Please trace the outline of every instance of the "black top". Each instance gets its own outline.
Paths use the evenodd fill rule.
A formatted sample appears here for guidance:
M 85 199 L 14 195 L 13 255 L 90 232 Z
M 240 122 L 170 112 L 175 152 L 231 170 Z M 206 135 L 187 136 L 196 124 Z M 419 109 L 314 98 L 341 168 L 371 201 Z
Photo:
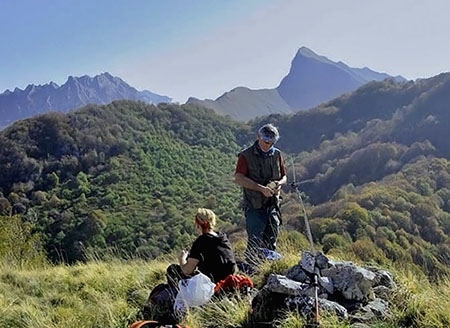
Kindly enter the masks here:
M 199 260 L 198 270 L 212 279 L 211 280 L 215 283 L 225 278 L 230 274 L 234 274 L 236 263 L 234 255 L 229 241 L 226 234 L 219 232 L 216 236 L 209 233 L 203 234 L 195 240 L 189 253 L 189 257 L 195 259 Z

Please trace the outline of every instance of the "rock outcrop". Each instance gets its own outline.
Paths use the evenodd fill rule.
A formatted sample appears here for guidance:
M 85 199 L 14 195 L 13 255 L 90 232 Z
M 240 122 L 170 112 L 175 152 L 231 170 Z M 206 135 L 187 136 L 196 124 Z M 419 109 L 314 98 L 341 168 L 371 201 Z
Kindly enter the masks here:
M 316 311 L 320 312 L 324 311 L 333 313 L 354 323 L 354 327 L 362 327 L 376 319 L 387 319 L 391 314 L 389 303 L 392 293 L 397 287 L 392 275 L 388 271 L 372 267 L 363 268 L 356 265 L 351 262 L 330 260 L 321 253 L 313 254 L 309 252 L 304 252 L 298 264 L 288 269 L 284 275 L 274 274 L 269 275 L 266 283 L 263 287 L 255 296 L 252 301 L 252 321 L 257 322 L 273 322 L 283 317 L 287 311 L 296 311 L 308 319 L 316 320 Z

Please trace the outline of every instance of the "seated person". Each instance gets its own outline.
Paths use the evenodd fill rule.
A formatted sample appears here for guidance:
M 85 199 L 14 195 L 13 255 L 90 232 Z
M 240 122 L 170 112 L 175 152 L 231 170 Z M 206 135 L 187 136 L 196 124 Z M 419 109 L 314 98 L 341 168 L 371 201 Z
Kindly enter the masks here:
M 203 208 L 199 208 L 195 217 L 195 224 L 200 235 L 194 242 L 189 252 L 182 250 L 178 257 L 179 265 L 171 264 L 167 270 L 168 283 L 177 288 L 179 279 L 184 279 L 194 275 L 196 270 L 201 272 L 210 278 L 214 284 L 231 274 L 235 274 L 237 269 L 235 257 L 230 243 L 226 234 L 221 232 L 213 231 L 216 224 L 216 216 L 214 212 L 209 209 Z

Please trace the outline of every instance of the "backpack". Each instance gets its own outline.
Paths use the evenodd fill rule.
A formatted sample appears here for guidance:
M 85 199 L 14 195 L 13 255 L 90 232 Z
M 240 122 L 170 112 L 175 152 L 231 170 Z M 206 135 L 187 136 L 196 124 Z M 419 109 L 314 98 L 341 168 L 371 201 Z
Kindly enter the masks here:
M 179 321 L 174 311 L 174 303 L 177 293 L 178 292 L 176 288 L 166 283 L 161 283 L 155 287 L 150 293 L 149 297 L 146 304 L 143 309 L 142 313 L 145 318 L 150 318 L 154 320 L 161 325 L 162 324 L 175 324 Z M 134 328 L 142 327 L 141 326 L 131 327 Z M 152 325 L 147 327 L 153 327 Z M 147 328 L 146 326 L 142 326 L 143 327 Z
M 214 289 L 214 293 L 217 294 L 221 293 L 234 292 L 238 291 L 242 293 L 248 293 L 248 291 L 254 287 L 253 281 L 249 277 L 241 275 L 236 275 L 230 274 L 224 279 L 218 282 L 217 283 Z
M 148 320 L 141 320 L 133 323 L 128 327 L 131 328 L 157 328 L 159 325 L 160 324 L 156 321 Z
M 159 322 L 151 320 L 141 320 L 133 323 L 128 327 L 131 328 L 166 328 L 170 327 L 175 328 L 190 328 L 187 326 L 183 327 L 177 324 L 173 325 L 162 325 Z

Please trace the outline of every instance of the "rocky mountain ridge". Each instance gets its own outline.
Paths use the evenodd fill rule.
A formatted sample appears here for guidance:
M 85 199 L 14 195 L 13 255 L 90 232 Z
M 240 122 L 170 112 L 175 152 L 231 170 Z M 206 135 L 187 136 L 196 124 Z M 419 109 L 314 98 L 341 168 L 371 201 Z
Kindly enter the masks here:
M 82 107 L 88 104 L 108 104 L 115 100 L 125 99 L 128 100 L 136 100 L 151 104 L 156 104 L 162 102 L 170 102 L 171 98 L 153 93 L 147 90 L 139 91 L 122 80 L 121 78 L 113 76 L 106 72 L 99 75 L 92 77 L 86 75 L 78 77 L 69 76 L 66 82 L 60 86 L 53 82 L 43 85 L 38 85 L 30 84 L 23 90 L 16 88 L 13 91 L 7 90 L 0 95 L 0 128 L 8 125 L 17 120 L 30 117 L 50 111 L 68 112 L 68 111 Z
M 371 81 L 379 81 L 389 78 L 399 81 L 404 81 L 404 77 L 398 76 L 394 77 L 384 73 L 376 72 L 366 67 L 362 68 L 353 68 L 342 62 L 333 62 L 326 57 L 318 55 L 306 47 L 301 47 L 292 61 L 289 73 L 281 80 L 279 85 L 272 89 L 253 90 L 244 86 L 237 87 L 225 93 L 214 100 L 210 99 L 201 100 L 191 96 L 186 103 L 207 107 L 222 115 L 229 116 L 236 121 L 245 121 L 266 115 L 275 114 L 288 114 L 315 107 L 320 104 L 331 100 L 345 93 L 351 92 Z M 30 84 L 23 90 L 16 88 L 12 91 L 7 90 L 0 95 L 0 130 L 17 120 L 30 117 L 50 111 L 67 112 L 91 104 L 101 105 L 108 104 L 115 100 L 136 100 L 151 104 L 157 104 L 163 102 L 172 102 L 170 97 L 159 95 L 146 90 L 139 91 L 122 80 L 106 72 L 93 77 L 85 75 L 80 77 L 69 76 L 66 82 L 60 86 L 53 82 L 43 85 Z
M 405 81 L 404 77 L 398 76 L 393 77 L 388 74 L 374 71 L 369 68 L 353 68 L 342 62 L 334 62 L 323 56 L 318 55 L 306 47 L 301 47 L 292 61 L 289 73 L 284 77 L 276 88 L 255 90 L 242 87 L 235 88 L 214 100 L 209 99 L 203 100 L 192 97 L 186 103 L 201 105 L 212 109 L 219 113 L 240 121 L 246 121 L 260 116 L 279 113 L 284 114 L 312 108 L 320 104 L 333 99 L 345 93 L 351 92 L 370 81 L 381 81 L 387 78 L 392 78 L 397 81 Z

